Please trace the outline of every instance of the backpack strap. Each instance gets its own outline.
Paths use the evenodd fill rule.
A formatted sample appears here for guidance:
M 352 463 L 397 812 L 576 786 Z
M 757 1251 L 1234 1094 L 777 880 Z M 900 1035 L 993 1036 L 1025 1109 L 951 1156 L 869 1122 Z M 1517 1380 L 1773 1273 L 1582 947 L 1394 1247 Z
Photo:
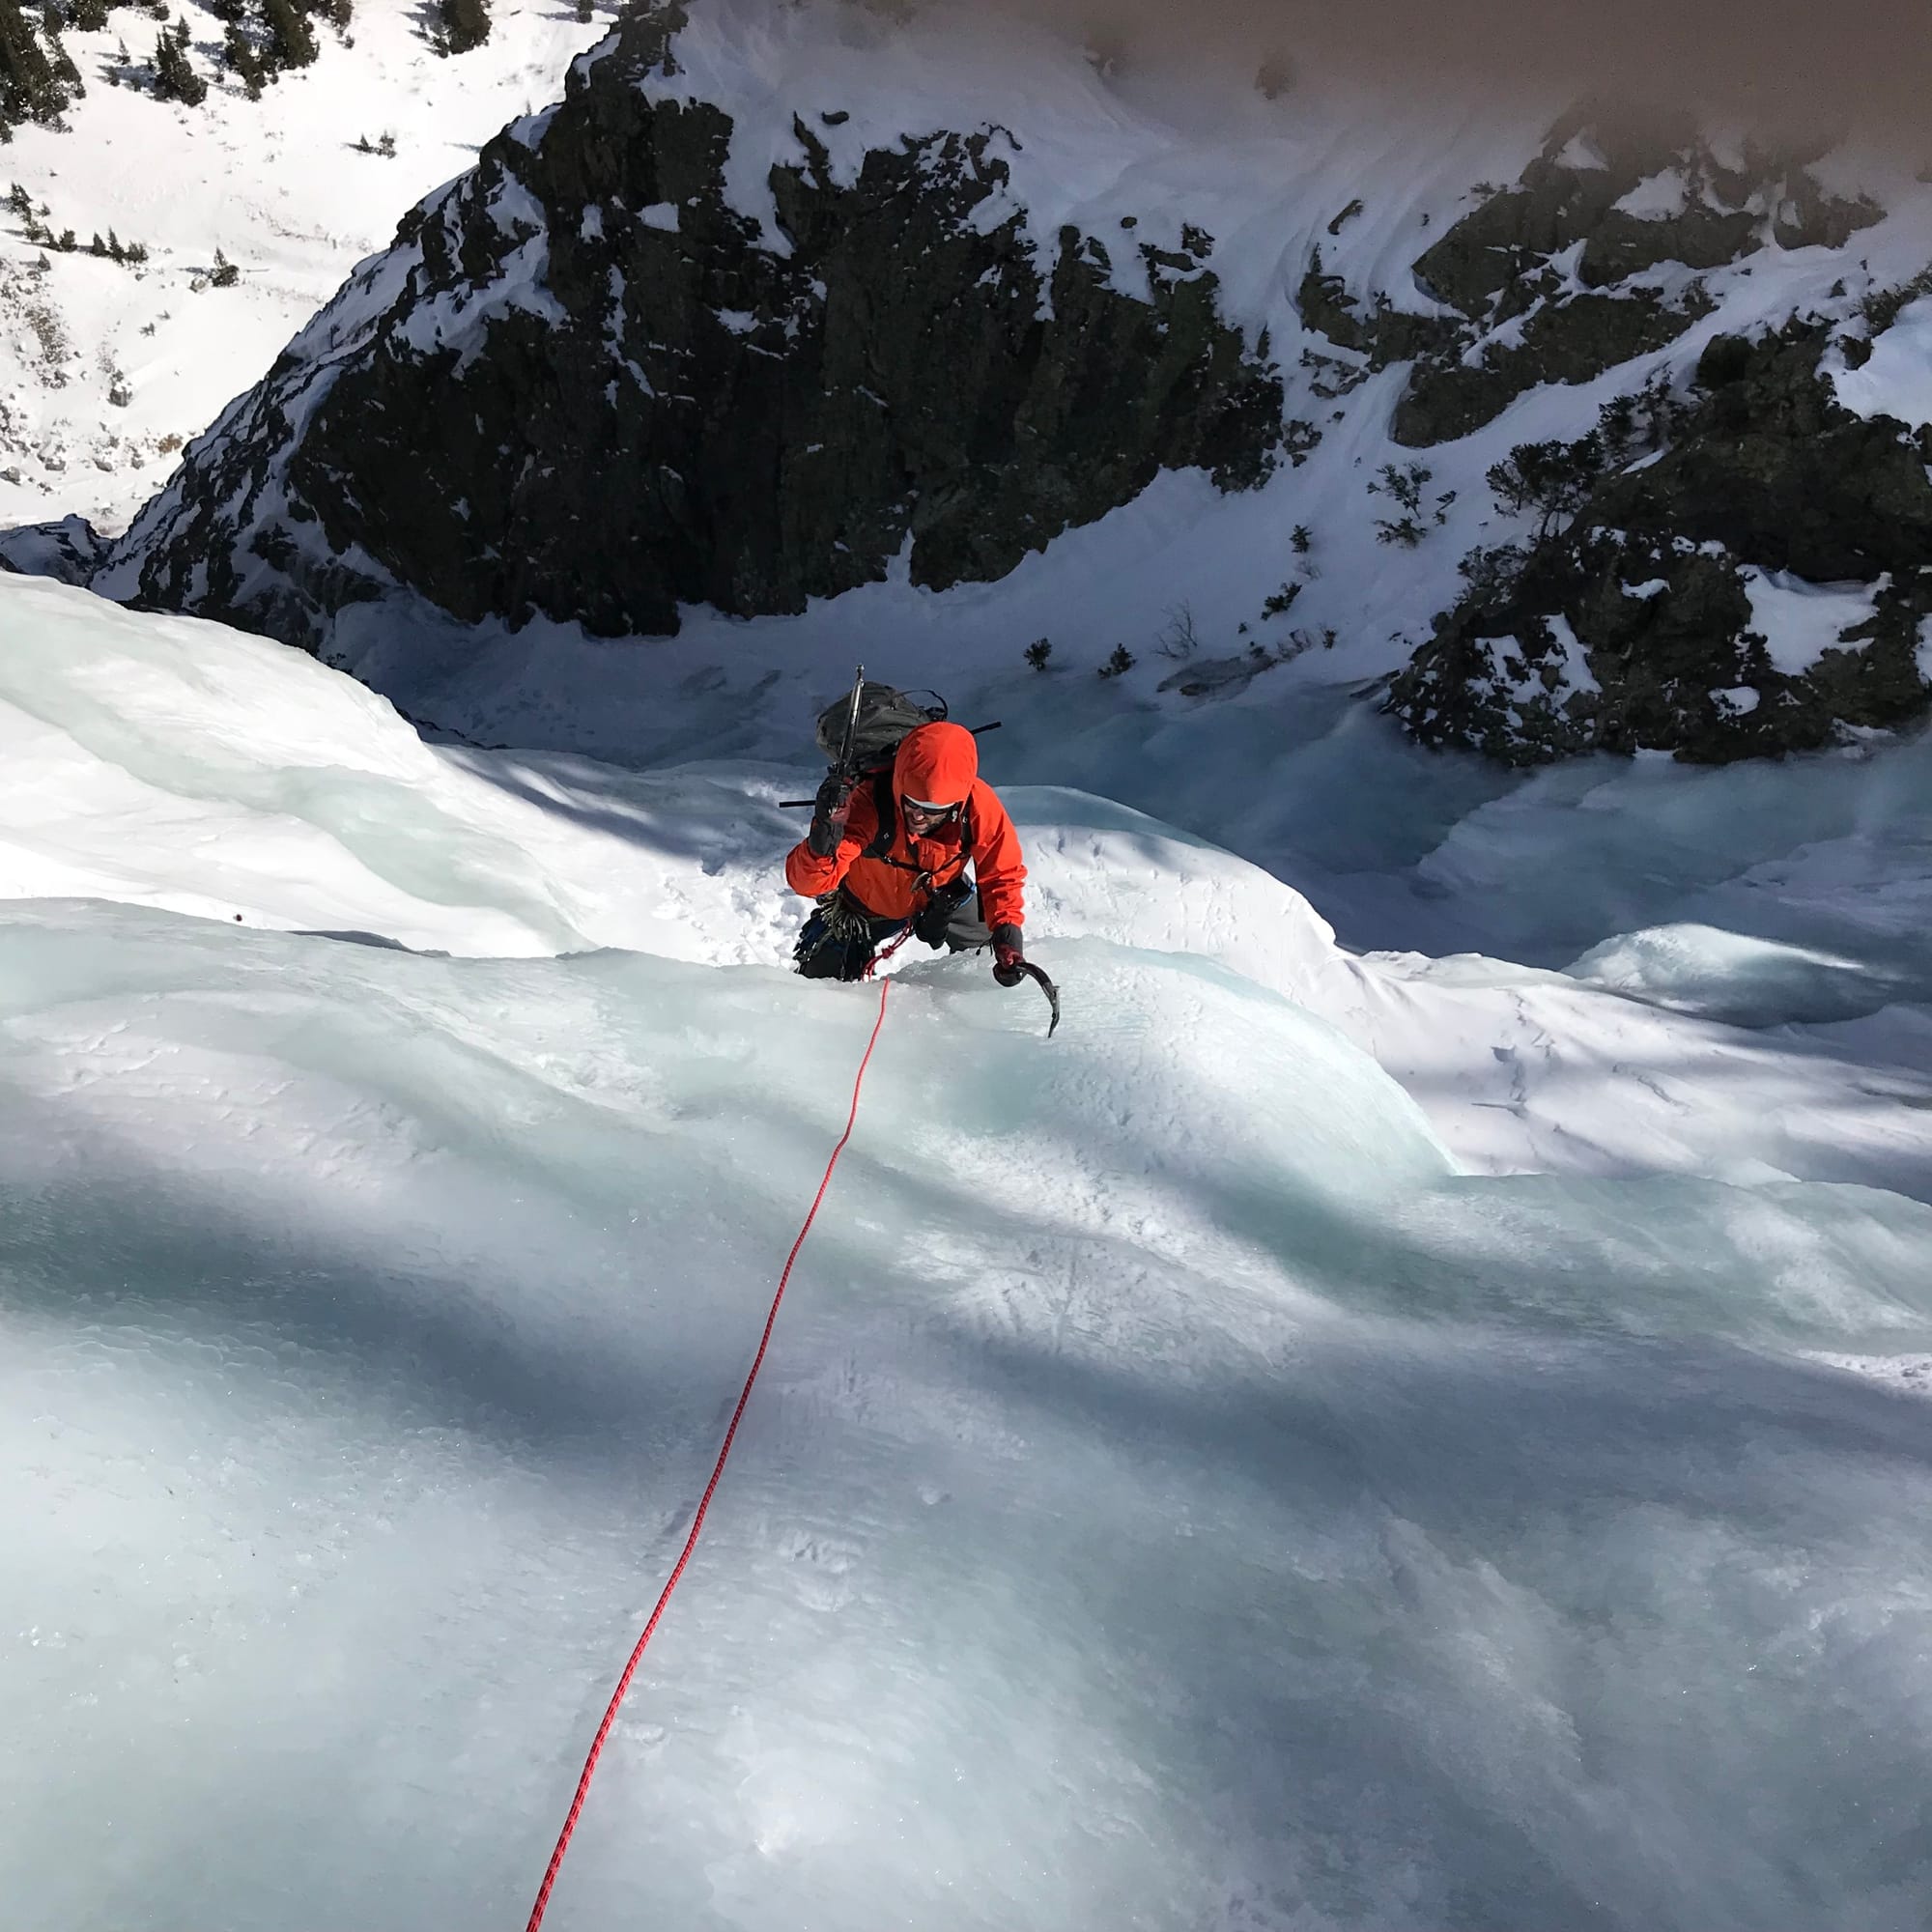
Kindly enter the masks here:
M 898 819 L 891 766 L 885 766 L 872 776 L 872 790 L 877 825 L 875 835 L 859 856 L 893 863 L 889 856 L 898 832 Z

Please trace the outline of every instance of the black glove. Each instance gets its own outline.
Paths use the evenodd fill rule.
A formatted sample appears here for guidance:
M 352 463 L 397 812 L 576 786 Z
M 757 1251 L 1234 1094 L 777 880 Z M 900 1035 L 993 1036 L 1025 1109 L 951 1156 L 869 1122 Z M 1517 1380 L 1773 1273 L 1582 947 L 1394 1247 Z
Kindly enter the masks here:
M 1025 976 L 1022 933 L 1018 925 L 1003 924 L 992 929 L 992 941 L 994 957 L 993 976 L 998 984 L 1008 988 L 1017 985 Z
M 952 918 L 974 890 L 970 883 L 962 880 L 948 886 L 935 889 L 913 922 L 913 930 L 916 937 L 928 947 L 936 950 L 944 946 Z
M 817 857 L 830 858 L 835 854 L 843 836 L 850 804 L 852 786 L 849 779 L 836 772 L 828 775 L 815 795 L 814 811 L 806 841 L 810 850 Z

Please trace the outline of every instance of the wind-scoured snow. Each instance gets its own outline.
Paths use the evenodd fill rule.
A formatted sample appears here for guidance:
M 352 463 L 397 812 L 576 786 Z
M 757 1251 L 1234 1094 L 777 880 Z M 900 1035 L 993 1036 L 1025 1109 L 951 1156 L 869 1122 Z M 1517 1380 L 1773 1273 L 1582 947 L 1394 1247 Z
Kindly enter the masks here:
M 1345 952 L 1299 894 L 1199 838 L 1091 794 L 1008 786 L 1006 733 L 986 744 L 1035 868 L 1029 950 L 1062 980 L 1067 1019 L 1050 1044 L 1036 991 L 995 987 L 981 959 L 902 953 L 853 1143 L 803 1261 L 703 1545 L 639 1676 L 552 1907 L 551 1925 L 1300 1928 L 1918 1926 L 1928 1909 L 1932 1452 L 1915 1381 L 1932 1349 L 1928 988 L 1876 984 L 1884 939 L 1806 882 L 1809 857 L 1849 837 L 1899 922 L 1923 886 L 1922 744 L 1742 774 L 1594 765 L 1456 800 L 1445 764 L 1387 742 L 1381 817 L 1366 812 L 1349 920 L 1390 919 L 1439 851 L 1465 883 L 1441 919 L 1513 921 L 1576 968 Z M 12 1689 L 0 1841 L 14 1924 L 411 1927 L 518 1922 L 600 1708 L 695 1504 L 782 1259 L 838 1133 L 878 996 L 784 970 L 798 902 L 776 876 L 806 768 L 736 761 L 640 775 L 566 757 L 427 747 L 376 697 L 301 656 L 209 626 L 131 614 L 58 585 L 3 579 L 6 904 L 0 906 L 0 1448 L 10 1466 L 0 1600 Z M 1652 894 L 1715 900 L 1737 876 L 1835 944 L 1612 937 L 1577 838 L 1645 839 Z M 1531 888 L 1485 907 L 1479 876 L 1541 845 Z M 1517 1172 L 1485 1157 L 1483 1120 L 1518 1136 Z

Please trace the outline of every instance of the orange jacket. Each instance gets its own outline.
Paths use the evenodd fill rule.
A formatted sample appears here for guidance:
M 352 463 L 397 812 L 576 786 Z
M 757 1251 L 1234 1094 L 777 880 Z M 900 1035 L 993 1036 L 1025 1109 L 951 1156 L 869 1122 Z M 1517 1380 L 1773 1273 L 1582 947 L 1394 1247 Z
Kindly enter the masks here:
M 994 791 L 978 778 L 977 743 L 964 726 L 941 722 L 915 728 L 898 746 L 892 777 L 890 836 L 883 840 L 874 785 L 862 780 L 852 795 L 848 818 L 838 847 L 822 859 L 802 840 L 787 856 L 784 874 L 793 892 L 818 897 L 839 886 L 867 912 L 879 918 L 909 919 L 926 904 L 933 889 L 953 883 L 971 861 L 986 923 L 1023 925 L 1025 868 L 1016 829 Z M 909 838 L 895 805 L 904 796 L 939 805 L 964 802 L 965 812 L 923 838 Z

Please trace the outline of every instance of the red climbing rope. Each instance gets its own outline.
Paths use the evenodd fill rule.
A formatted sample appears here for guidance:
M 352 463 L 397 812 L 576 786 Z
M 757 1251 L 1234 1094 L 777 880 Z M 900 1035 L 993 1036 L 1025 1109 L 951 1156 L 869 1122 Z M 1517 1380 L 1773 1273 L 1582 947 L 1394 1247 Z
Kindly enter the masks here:
M 813 1201 L 784 1264 L 764 1325 L 759 1345 L 680 1554 L 620 1676 L 590 1747 L 568 1811 L 527 1921 L 526 1932 L 539 1932 L 554 1883 L 582 1810 L 592 1776 L 641 1657 L 691 1557 L 760 1370 L 792 1269 L 829 1187 L 837 1164 L 852 1135 L 865 1076 L 883 1025 L 891 980 L 881 980 L 879 1010 L 854 1081 L 850 1110 L 843 1134 L 833 1151 Z

